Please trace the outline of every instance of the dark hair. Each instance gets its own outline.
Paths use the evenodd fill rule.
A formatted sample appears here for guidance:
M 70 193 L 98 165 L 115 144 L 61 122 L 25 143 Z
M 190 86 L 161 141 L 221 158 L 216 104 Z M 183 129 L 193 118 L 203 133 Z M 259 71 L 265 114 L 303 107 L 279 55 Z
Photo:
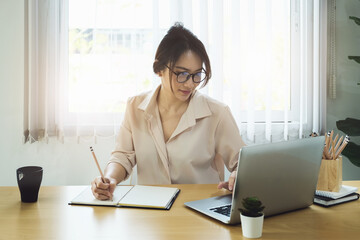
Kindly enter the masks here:
M 182 54 L 189 50 L 195 53 L 201 58 L 202 62 L 205 66 L 206 78 L 203 82 L 202 87 L 206 85 L 211 77 L 211 70 L 210 61 L 205 48 L 202 42 L 190 31 L 184 27 L 182 23 L 176 22 L 168 31 L 160 43 L 157 49 L 155 56 L 155 60 L 153 64 L 153 71 L 158 74 L 160 71 L 165 69 L 166 65 L 169 64 L 168 68 L 173 69 L 176 62 Z

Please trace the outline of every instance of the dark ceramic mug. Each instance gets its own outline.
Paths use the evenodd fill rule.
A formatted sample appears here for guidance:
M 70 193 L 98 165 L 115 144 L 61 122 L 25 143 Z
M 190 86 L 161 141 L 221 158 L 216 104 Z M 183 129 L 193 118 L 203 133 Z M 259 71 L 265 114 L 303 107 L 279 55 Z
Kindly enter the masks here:
M 38 198 L 38 194 L 40 187 L 42 179 L 43 174 L 43 170 L 42 167 L 36 166 L 27 166 L 19 168 L 16 171 L 18 184 L 21 195 L 21 201 L 24 202 L 36 202 Z

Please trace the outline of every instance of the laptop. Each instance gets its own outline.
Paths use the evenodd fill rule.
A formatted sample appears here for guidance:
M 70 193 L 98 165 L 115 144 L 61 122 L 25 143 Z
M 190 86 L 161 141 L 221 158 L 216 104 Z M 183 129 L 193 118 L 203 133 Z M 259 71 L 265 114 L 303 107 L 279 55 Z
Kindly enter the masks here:
M 308 207 L 313 203 L 325 140 L 324 136 L 259 145 L 245 146 L 240 150 L 238 164 L 238 171 L 233 192 L 234 193 L 185 203 L 186 206 L 190 208 L 222 222 L 226 224 L 236 224 L 240 223 L 240 214 L 238 208 L 242 207 L 242 199 L 253 196 L 259 197 L 265 207 L 264 211 L 265 217 Z

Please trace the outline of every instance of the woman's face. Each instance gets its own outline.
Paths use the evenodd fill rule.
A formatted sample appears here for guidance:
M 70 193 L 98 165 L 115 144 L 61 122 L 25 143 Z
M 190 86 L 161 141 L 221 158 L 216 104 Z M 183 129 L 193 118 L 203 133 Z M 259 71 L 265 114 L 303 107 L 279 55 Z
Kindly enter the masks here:
M 162 87 L 167 93 L 172 94 L 180 101 L 187 101 L 196 88 L 200 83 L 194 83 L 191 76 L 187 81 L 183 83 L 177 82 L 177 77 L 173 72 L 171 78 L 169 80 L 169 69 L 165 68 L 161 74 L 162 83 Z M 195 53 L 189 50 L 181 55 L 180 57 L 173 67 L 172 71 L 176 73 L 180 73 L 185 72 L 192 74 L 197 73 L 202 71 L 202 62 L 200 57 Z M 173 86 L 171 90 L 170 80 Z

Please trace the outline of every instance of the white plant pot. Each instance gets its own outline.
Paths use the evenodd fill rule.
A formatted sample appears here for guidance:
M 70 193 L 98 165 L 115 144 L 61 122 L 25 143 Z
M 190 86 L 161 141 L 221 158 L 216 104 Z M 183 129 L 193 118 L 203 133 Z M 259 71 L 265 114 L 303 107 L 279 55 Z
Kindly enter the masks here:
M 241 214 L 240 213 L 242 232 L 243 236 L 247 238 L 260 238 L 262 235 L 263 224 L 264 218 L 264 213 L 262 216 L 258 217 L 252 217 L 244 216 Z

